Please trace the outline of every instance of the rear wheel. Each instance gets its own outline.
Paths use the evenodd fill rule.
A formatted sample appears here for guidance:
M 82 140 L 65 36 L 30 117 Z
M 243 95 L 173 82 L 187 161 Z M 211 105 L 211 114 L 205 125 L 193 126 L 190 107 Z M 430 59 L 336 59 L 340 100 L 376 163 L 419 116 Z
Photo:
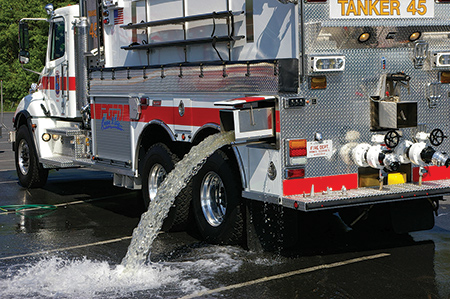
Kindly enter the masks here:
M 143 195 L 145 207 L 148 208 L 151 201 L 155 199 L 159 187 L 167 175 L 174 167 L 179 160 L 177 156 L 173 154 L 165 144 L 161 143 L 157 143 L 148 150 L 144 159 L 144 162 L 142 170 L 143 190 Z M 189 184 L 178 195 L 165 220 L 162 229 L 166 231 L 177 231 L 185 229 L 189 219 L 189 208 L 191 200 L 191 188 Z
M 32 137 L 27 127 L 23 125 L 18 128 L 16 137 L 15 160 L 16 168 L 20 184 L 24 187 L 29 188 L 33 188 L 42 187 L 46 183 L 48 176 L 48 169 L 44 169 L 38 160 L 38 156 L 34 147 Z
M 238 244 L 242 242 L 243 232 L 243 209 L 241 197 L 241 185 L 239 179 L 239 175 L 226 155 L 223 151 L 218 150 L 210 157 L 193 180 L 193 210 L 199 231 L 202 236 L 206 241 L 217 244 Z

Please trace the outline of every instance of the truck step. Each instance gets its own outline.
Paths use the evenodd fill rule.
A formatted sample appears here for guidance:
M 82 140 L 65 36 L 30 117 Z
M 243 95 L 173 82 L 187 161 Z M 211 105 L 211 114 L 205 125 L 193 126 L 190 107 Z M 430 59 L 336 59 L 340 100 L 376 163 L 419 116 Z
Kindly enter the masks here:
M 301 194 L 282 197 L 282 204 L 286 206 L 294 206 L 300 210 L 305 211 L 309 211 L 329 209 L 378 203 L 384 203 L 409 199 L 422 198 L 429 198 L 439 196 L 450 193 L 450 180 L 437 180 L 435 181 L 423 182 L 422 185 L 415 183 L 410 183 L 391 185 L 386 185 L 380 192 L 379 187 L 363 187 L 356 189 L 331 191 L 327 192 L 317 193 L 313 196 Z
M 94 162 L 89 159 L 84 159 L 80 158 L 74 159 L 70 157 L 58 155 L 54 155 L 56 156 L 50 157 L 41 158 L 40 161 L 44 166 L 44 168 L 68 168 L 72 167 L 89 166 L 94 164 Z
M 59 127 L 55 128 L 51 128 L 47 129 L 47 132 L 50 134 L 55 134 L 65 136 L 73 136 L 82 135 L 83 133 L 83 131 L 76 127 Z

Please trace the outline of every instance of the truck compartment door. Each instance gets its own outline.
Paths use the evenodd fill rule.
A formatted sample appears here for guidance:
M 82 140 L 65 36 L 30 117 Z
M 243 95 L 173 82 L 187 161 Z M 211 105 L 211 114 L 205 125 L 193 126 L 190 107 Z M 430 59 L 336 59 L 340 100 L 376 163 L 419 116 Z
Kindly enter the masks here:
M 129 97 L 119 97 L 115 98 L 109 97 L 95 97 L 92 106 L 93 112 L 92 117 L 94 140 L 95 140 L 94 147 L 95 155 L 98 162 L 105 162 L 113 164 L 117 166 L 129 166 L 131 162 L 131 136 L 129 104 Z
M 251 97 L 237 98 L 231 100 L 216 102 L 215 105 L 232 107 L 234 109 L 225 109 L 220 111 L 220 115 L 221 127 L 223 131 L 235 130 L 235 138 L 237 142 L 255 141 L 267 138 L 275 137 L 275 123 L 276 119 L 275 114 L 275 103 L 276 98 L 272 96 L 255 96 Z

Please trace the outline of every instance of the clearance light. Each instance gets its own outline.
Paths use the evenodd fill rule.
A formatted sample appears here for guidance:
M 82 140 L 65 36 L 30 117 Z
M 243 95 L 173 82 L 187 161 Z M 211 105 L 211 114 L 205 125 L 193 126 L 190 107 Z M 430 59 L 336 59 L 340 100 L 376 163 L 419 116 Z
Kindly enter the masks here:
M 103 22 L 105 25 L 109 25 L 110 24 L 110 20 L 109 16 L 110 16 L 109 10 L 104 10 L 102 14 L 103 18 Z
M 343 71 L 345 68 L 345 57 L 343 56 L 327 56 L 323 57 L 314 57 L 312 58 L 313 62 L 313 71 L 316 72 L 322 72 L 339 71 Z
M 441 83 L 445 84 L 449 84 L 450 82 L 450 72 L 440 72 L 439 76 L 440 80 Z
M 310 88 L 313 89 L 326 89 L 327 85 L 327 81 L 325 76 L 321 76 L 319 77 L 311 77 L 310 80 Z
M 412 33 L 409 37 L 409 41 L 414 41 L 418 40 L 421 36 L 421 32 L 416 32 Z
M 60 138 L 60 135 L 54 134 L 53 133 L 52 138 L 55 142 L 56 141 Z
M 303 168 L 299 168 L 301 169 L 287 169 L 286 174 L 286 178 L 288 179 L 299 178 L 303 178 L 305 175 L 305 169 Z
M 449 67 L 450 65 L 450 52 L 445 52 L 447 53 L 435 53 L 434 58 L 434 62 L 436 67 Z
M 371 36 L 370 33 L 366 32 L 362 33 L 358 38 L 358 41 L 361 43 L 363 43 L 369 40 Z
M 47 133 L 45 133 L 42 135 L 42 139 L 45 143 L 46 142 L 50 141 L 51 137 L 51 135 Z

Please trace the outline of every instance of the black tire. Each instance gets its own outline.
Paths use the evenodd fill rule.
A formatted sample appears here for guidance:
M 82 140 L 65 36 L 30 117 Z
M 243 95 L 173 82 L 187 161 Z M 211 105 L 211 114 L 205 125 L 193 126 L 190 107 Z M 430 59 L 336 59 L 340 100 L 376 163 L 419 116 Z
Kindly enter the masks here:
M 142 185 L 144 204 L 146 209 L 148 209 L 149 204 L 156 194 L 157 188 L 165 177 L 174 167 L 179 160 L 177 156 L 171 152 L 169 148 L 164 143 L 157 143 L 150 147 L 145 156 L 142 168 Z M 174 203 L 170 210 L 168 215 L 165 220 L 162 229 L 165 231 L 177 231 L 184 230 L 189 221 L 189 211 L 191 200 L 192 189 L 191 184 L 188 184 L 179 194 L 176 198 Z M 151 178 L 153 171 L 153 175 L 160 175 L 159 179 L 155 177 Z M 158 184 L 155 186 L 151 186 L 152 182 Z M 164 171 L 160 173 L 157 168 Z
M 15 145 L 15 162 L 19 183 L 26 188 L 36 188 L 44 186 L 47 181 L 48 175 L 48 169 L 44 169 L 40 163 L 39 164 L 37 153 L 34 145 L 33 140 L 28 128 L 24 124 L 18 128 Z
M 244 220 L 243 213 L 244 209 L 241 197 L 241 191 L 242 189 L 239 174 L 227 156 L 223 151 L 218 150 L 209 158 L 199 172 L 193 179 L 193 212 L 199 232 L 206 241 L 215 244 L 241 244 L 243 239 L 243 234 Z M 214 199 L 208 200 L 208 195 Z M 215 204 L 220 199 L 219 205 Z

